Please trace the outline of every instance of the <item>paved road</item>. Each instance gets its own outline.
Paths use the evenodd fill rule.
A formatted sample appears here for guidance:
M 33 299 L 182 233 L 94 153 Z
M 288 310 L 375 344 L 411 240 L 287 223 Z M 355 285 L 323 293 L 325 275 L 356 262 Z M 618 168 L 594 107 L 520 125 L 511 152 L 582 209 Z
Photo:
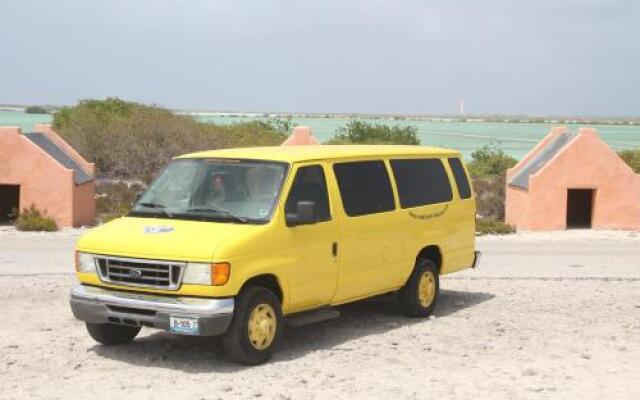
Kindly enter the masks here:
M 528 233 L 502 237 L 479 237 L 477 246 L 483 253 L 479 269 L 454 274 L 449 277 L 468 278 L 594 278 L 640 278 L 640 234 L 620 232 L 577 231 L 568 233 L 560 232 L 541 234 Z M 73 268 L 73 249 L 78 237 L 82 234 L 83 230 L 71 230 L 51 234 L 33 233 L 19 233 L 4 227 L 0 232 L 0 275 L 60 274 L 71 273 Z

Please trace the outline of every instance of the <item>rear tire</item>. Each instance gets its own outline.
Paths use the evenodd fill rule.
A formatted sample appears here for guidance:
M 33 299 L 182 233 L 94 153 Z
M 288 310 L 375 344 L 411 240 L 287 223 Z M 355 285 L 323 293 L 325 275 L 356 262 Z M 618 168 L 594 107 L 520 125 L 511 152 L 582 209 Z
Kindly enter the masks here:
M 411 275 L 405 284 L 398 293 L 400 307 L 403 314 L 410 317 L 427 317 L 433 312 L 439 296 L 439 277 L 437 265 L 428 259 L 418 259 Z
M 121 345 L 129 343 L 134 339 L 141 329 L 141 327 L 135 327 L 112 324 L 107 323 L 103 324 L 86 323 L 87 330 L 92 338 L 96 341 L 104 345 Z
M 283 320 L 280 302 L 277 296 L 267 288 L 254 286 L 243 290 L 237 297 L 232 321 L 228 330 L 223 337 L 223 347 L 228 357 L 237 362 L 249 365 L 256 365 L 266 362 L 273 354 L 281 342 L 283 326 Z

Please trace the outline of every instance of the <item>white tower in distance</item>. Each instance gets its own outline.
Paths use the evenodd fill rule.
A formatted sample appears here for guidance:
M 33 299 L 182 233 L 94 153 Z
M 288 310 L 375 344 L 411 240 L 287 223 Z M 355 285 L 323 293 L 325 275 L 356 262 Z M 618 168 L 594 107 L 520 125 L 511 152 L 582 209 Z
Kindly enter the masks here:
M 464 100 L 462 97 L 459 102 L 459 115 L 464 115 Z

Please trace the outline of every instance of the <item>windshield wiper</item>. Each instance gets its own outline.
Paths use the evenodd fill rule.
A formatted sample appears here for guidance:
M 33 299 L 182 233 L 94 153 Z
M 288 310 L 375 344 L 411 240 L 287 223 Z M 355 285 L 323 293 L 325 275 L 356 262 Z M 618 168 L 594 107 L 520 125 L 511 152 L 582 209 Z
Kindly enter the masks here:
M 167 211 L 166 210 L 166 206 L 162 204 L 149 202 L 141 202 L 143 203 L 138 203 L 135 205 L 140 206 L 144 206 L 142 207 L 157 209 L 162 213 L 167 216 L 167 217 L 172 218 L 172 214 Z
M 192 207 L 187 210 L 189 212 L 195 212 L 214 213 L 223 215 L 229 217 L 229 218 L 239 222 L 246 223 L 249 221 L 246 218 L 236 215 L 227 210 L 221 208 L 207 207 Z
M 162 209 L 166 208 L 166 206 L 162 204 L 155 203 L 149 202 L 144 202 L 140 203 L 137 203 L 137 206 L 138 205 L 150 208 L 158 208 Z

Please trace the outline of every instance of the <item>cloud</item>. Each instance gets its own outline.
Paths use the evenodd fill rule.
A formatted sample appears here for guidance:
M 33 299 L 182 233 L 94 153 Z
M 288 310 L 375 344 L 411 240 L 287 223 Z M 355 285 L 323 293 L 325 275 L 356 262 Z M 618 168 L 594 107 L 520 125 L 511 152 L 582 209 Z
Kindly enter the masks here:
M 0 102 L 49 103 L 71 103 L 80 98 L 112 95 L 174 107 L 246 110 L 400 112 L 454 112 L 459 97 L 465 97 L 471 113 L 636 114 L 640 113 L 640 80 L 637 76 L 640 60 L 636 39 L 640 36 L 640 5 L 632 1 L 566 0 L 515 1 L 502 0 L 472 1 L 364 0 L 342 1 L 279 0 L 263 1 L 229 0 L 154 0 L 88 2 L 79 0 L 56 1 L 4 0 L 0 6 L 3 61 L 0 65 Z

